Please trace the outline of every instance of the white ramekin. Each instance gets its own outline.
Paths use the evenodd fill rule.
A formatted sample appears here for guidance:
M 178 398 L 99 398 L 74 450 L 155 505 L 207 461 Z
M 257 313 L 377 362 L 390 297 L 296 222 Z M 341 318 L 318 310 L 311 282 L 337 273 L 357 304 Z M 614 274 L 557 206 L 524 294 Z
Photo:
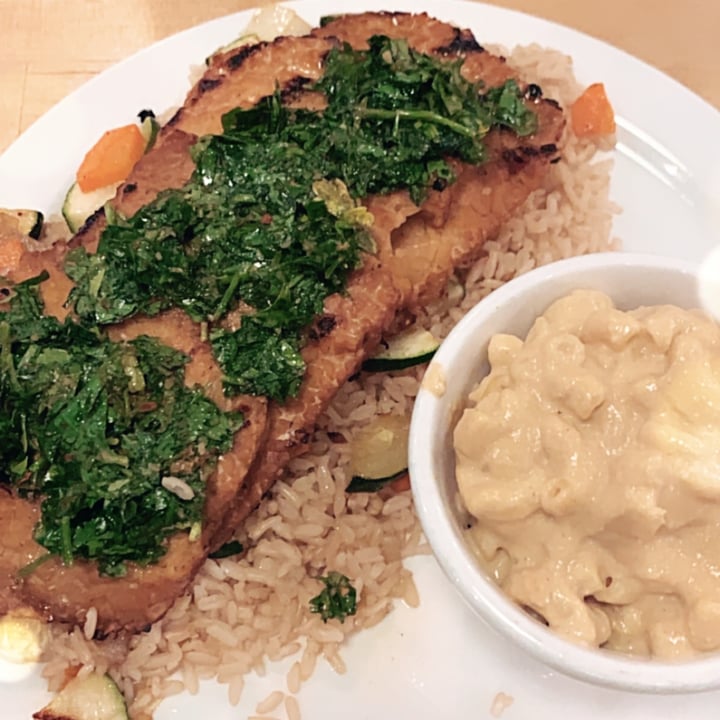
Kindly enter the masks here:
M 463 535 L 462 521 L 457 509 L 452 432 L 470 391 L 488 370 L 486 357 L 489 338 L 499 332 L 525 335 L 538 315 L 555 300 L 578 288 L 599 289 L 612 297 L 619 308 L 629 309 L 643 305 L 672 304 L 687 308 L 699 306 L 698 266 L 676 259 L 626 253 L 600 253 L 557 262 L 522 275 L 491 293 L 462 319 L 439 348 L 427 372 L 444 377 L 446 388 L 440 396 L 426 387 L 421 389 L 415 403 L 410 432 L 409 463 L 414 499 L 423 529 L 436 557 L 449 579 L 478 615 L 501 634 L 547 665 L 573 677 L 599 685 L 639 692 L 672 693 L 699 691 L 720 687 L 720 653 L 688 661 L 671 662 L 637 659 L 608 651 L 585 648 L 561 638 L 517 607 L 481 569 Z

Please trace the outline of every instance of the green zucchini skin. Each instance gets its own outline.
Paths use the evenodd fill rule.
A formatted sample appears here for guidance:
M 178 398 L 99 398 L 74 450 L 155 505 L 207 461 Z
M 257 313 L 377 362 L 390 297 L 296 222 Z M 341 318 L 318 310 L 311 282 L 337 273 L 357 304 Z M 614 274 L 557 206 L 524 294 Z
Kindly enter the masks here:
M 404 369 L 429 362 L 435 354 L 435 350 L 415 356 L 404 358 L 369 358 L 363 362 L 362 369 L 367 372 L 382 372 L 395 371 Z
M 65 197 L 62 208 L 62 214 L 70 231 L 75 234 L 80 230 L 90 216 L 100 208 L 115 195 L 117 185 L 110 185 L 87 193 L 82 191 L 78 184 L 74 182 L 69 189 Z
M 405 468 L 389 476 L 381 478 L 368 478 L 360 476 L 353 476 L 350 482 L 346 488 L 346 493 L 376 492 L 389 484 L 405 475 L 409 470 Z
M 153 111 L 151 110 L 142 110 L 138 115 L 140 122 L 140 130 L 146 143 L 145 148 L 146 154 L 154 146 L 160 129 L 160 125 L 157 120 Z
M 389 339 L 382 350 L 363 362 L 362 369 L 367 372 L 382 372 L 399 370 L 429 362 L 439 347 L 440 343 L 428 330 L 411 328 Z

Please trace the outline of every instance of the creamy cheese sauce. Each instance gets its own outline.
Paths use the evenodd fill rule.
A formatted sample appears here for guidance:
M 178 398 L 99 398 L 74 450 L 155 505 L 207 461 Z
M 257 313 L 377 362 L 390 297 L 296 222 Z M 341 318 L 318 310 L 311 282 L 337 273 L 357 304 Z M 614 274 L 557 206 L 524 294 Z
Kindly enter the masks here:
M 664 305 L 621 312 L 606 295 L 592 291 L 578 291 L 554 303 L 535 323 L 525 341 L 510 335 L 495 335 L 488 348 L 491 371 L 470 395 L 470 403 L 454 431 L 458 484 L 464 504 L 477 521 L 469 531 L 482 562 L 510 597 L 545 620 L 559 634 L 584 644 L 660 658 L 677 658 L 720 648 L 720 327 L 700 313 Z

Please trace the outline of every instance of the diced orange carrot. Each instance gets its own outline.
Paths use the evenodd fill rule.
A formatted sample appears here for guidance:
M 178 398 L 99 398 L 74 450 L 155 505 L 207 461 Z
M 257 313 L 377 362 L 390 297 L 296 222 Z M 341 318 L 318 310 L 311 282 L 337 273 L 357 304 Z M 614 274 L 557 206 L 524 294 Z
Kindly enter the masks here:
M 137 125 L 127 125 L 104 132 L 102 136 L 86 155 L 77 173 L 77 181 L 80 188 L 83 192 L 90 192 L 109 185 L 125 180 L 136 163 L 143 156 L 145 149 L 145 140 Z
M 0 240 L 0 275 L 6 274 L 17 269 L 19 265 L 24 252 L 24 246 L 20 237 L 2 237 Z
M 410 480 L 409 473 L 405 473 L 399 477 L 395 480 L 391 482 L 389 486 L 392 491 L 398 493 L 406 491 L 410 489 Z
M 599 136 L 607 135 L 615 132 L 616 126 L 613 109 L 607 97 L 603 83 L 596 83 L 589 86 L 577 99 L 571 107 L 571 114 L 572 128 L 576 136 L 580 137 Z

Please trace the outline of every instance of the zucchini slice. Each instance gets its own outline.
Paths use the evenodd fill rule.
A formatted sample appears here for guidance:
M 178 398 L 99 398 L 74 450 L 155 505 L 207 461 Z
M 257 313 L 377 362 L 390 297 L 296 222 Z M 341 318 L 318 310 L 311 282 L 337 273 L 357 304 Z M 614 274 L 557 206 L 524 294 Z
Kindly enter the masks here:
M 0 211 L 0 230 L 4 236 L 7 230 L 7 234 L 17 234 L 34 239 L 39 239 L 42 231 L 44 221 L 44 217 L 42 212 L 36 210 L 24 209 L 6 209 L 2 208 Z
M 160 125 L 157 120 L 153 111 L 151 110 L 143 110 L 138 113 L 138 117 L 140 121 L 140 130 L 145 140 L 145 150 L 146 154 L 154 145 L 160 128 Z
M 211 65 L 216 56 L 247 45 L 254 45 L 261 42 L 270 42 L 281 36 L 300 36 L 308 34 L 312 27 L 294 11 L 281 5 L 271 4 L 256 11 L 245 28 L 243 33 L 236 39 L 220 47 L 204 60 L 207 66 Z
M 394 474 L 386 477 L 375 479 L 371 479 L 360 476 L 353 476 L 346 488 L 346 493 L 374 492 L 378 491 L 387 485 L 398 480 L 407 474 L 407 469 L 404 469 Z
M 71 186 L 66 195 L 62 208 L 62 214 L 71 232 L 77 233 L 89 217 L 99 208 L 103 206 L 106 202 L 114 197 L 120 183 L 109 185 L 90 192 L 83 192 L 76 181 Z
M 385 347 L 372 357 L 365 360 L 362 365 L 362 369 L 369 372 L 377 372 L 397 370 L 428 362 L 432 357 L 440 345 L 440 341 L 428 331 L 422 328 L 411 328 L 396 335 L 384 342 Z
M 221 559 L 238 555 L 244 551 L 244 547 L 242 543 L 236 540 L 230 540 L 208 556 L 212 559 Z
M 374 492 L 400 477 L 407 472 L 408 459 L 408 438 L 410 421 L 409 417 L 398 415 L 382 415 L 375 418 L 356 433 L 351 442 L 351 458 L 350 467 L 352 478 L 346 489 L 347 492 Z
M 220 47 L 205 59 L 206 66 L 210 66 L 216 56 L 235 50 L 247 45 L 255 45 L 261 41 L 259 36 L 254 33 L 245 33 L 232 41 Z
M 245 28 L 244 33 L 257 36 L 260 41 L 272 41 L 280 36 L 302 36 L 310 32 L 311 26 L 293 10 L 278 4 L 273 4 L 262 8 L 255 12 Z
M 83 677 L 76 677 L 69 681 L 66 685 L 47 706 L 32 715 L 35 720 L 128 720 L 129 716 L 124 698 L 114 681 L 107 675 L 93 673 Z

